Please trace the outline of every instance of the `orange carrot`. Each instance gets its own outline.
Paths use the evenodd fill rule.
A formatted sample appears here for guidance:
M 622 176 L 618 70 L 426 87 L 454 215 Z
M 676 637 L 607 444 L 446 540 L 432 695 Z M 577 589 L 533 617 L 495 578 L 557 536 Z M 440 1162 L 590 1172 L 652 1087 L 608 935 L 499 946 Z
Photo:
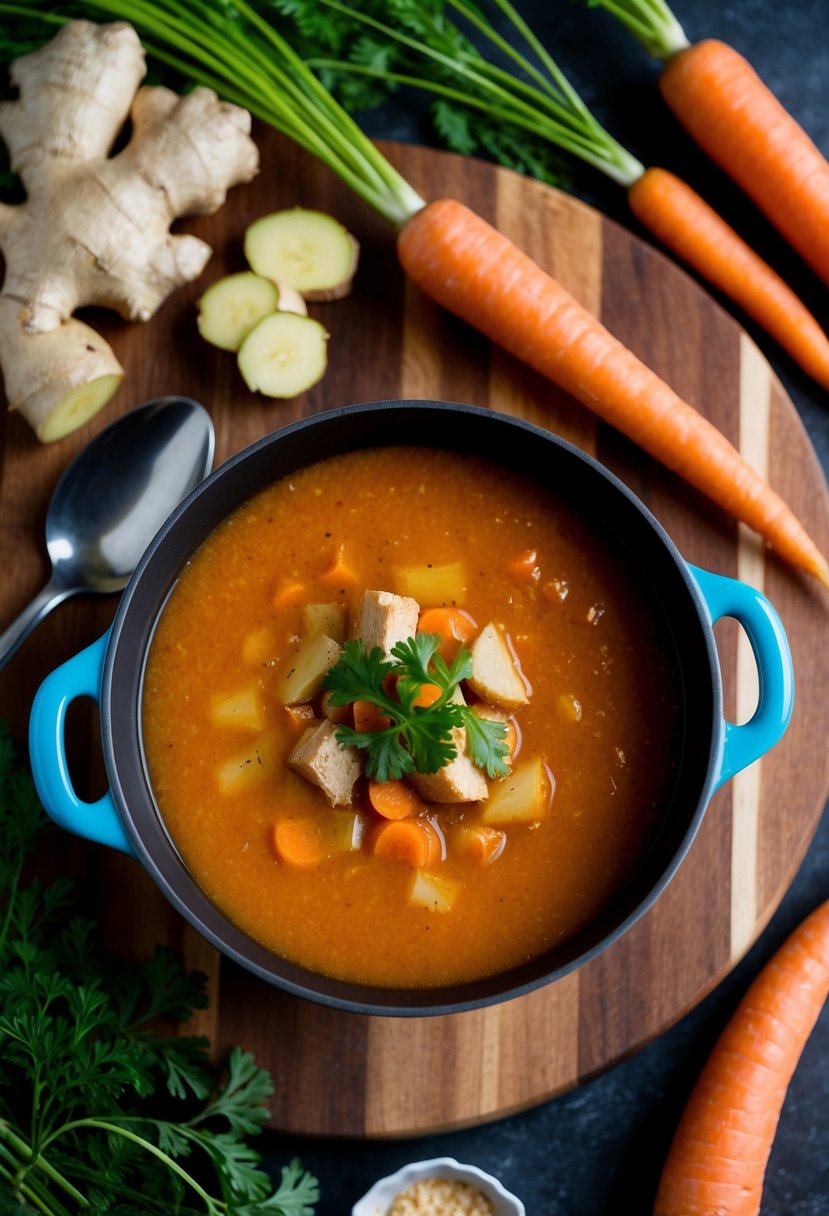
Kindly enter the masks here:
M 321 576 L 321 582 L 328 586 L 343 589 L 348 586 L 355 584 L 360 578 L 345 556 L 344 547 L 341 543 L 334 554 L 329 565 Z
M 385 782 L 370 781 L 368 785 L 368 799 L 375 811 L 387 820 L 399 820 L 423 813 L 425 805 L 413 787 L 401 780 L 390 780 Z
M 507 571 L 518 580 L 524 582 L 532 582 L 540 577 L 540 572 L 537 562 L 537 549 L 528 549 L 511 560 L 507 565 Z
M 419 633 L 428 633 L 440 636 L 442 641 L 438 651 L 447 663 L 451 663 L 462 646 L 471 640 L 478 631 L 477 622 L 464 610 L 451 607 L 433 607 L 425 610 L 420 614 L 417 628 Z
M 504 831 L 492 828 L 479 824 L 461 824 L 455 833 L 458 850 L 483 865 L 488 865 L 497 859 L 503 851 L 506 844 L 506 835 Z
M 273 606 L 277 609 L 293 606 L 307 596 L 305 585 L 293 579 L 283 579 L 278 586 L 273 596 Z
M 439 200 L 424 207 L 409 220 L 398 236 L 398 256 L 408 275 L 431 297 L 529 365 L 550 378 L 726 510 L 761 533 L 780 555 L 818 577 L 829 587 L 829 565 L 790 509 L 715 427 L 668 386 L 511 241 L 462 204 L 453 200 Z
M 307 704 L 283 707 L 291 730 L 296 733 L 300 733 L 315 722 L 315 714 L 311 705 Z
M 442 842 L 437 830 L 427 819 L 421 818 L 388 820 L 376 830 L 373 839 L 373 851 L 376 856 L 403 862 L 416 869 L 423 868 L 440 859 L 442 852 Z
M 427 708 L 434 704 L 441 696 L 443 690 L 438 686 L 434 684 L 422 684 L 415 698 L 411 701 L 414 707 Z
M 829 340 L 820 325 L 788 286 L 695 191 L 674 175 L 662 169 L 650 168 L 628 189 L 628 200 L 634 214 L 663 243 L 737 304 L 760 325 L 823 387 L 829 388 Z M 829 228 L 829 195 L 826 215 Z
M 799 926 L 759 974 L 720 1037 L 693 1090 L 678 1127 L 663 1171 L 653 1216 L 756 1216 L 760 1211 L 763 1178 L 786 1091 L 806 1041 L 829 994 L 829 900 Z
M 829 163 L 806 133 L 770 91 L 744 57 L 728 45 L 710 38 L 681 50 L 669 60 L 661 75 L 660 86 L 663 96 L 680 121 L 710 157 L 738 183 L 807 262 L 829 285 Z
M 273 845 L 278 858 L 283 861 L 296 866 L 308 866 L 317 865 L 328 856 L 328 850 L 324 843 L 320 825 L 312 819 L 295 819 L 277 822 L 273 830 Z
M 391 720 L 383 714 L 379 707 L 372 702 L 358 700 L 353 703 L 354 725 L 355 730 L 364 733 L 371 733 L 385 729 L 391 725 Z

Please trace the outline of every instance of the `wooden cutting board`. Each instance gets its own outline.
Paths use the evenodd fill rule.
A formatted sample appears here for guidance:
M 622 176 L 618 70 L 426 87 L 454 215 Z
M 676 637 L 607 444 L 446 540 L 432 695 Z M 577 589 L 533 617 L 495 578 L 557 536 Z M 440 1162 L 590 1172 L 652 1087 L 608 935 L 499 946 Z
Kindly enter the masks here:
M 220 1052 L 236 1041 L 253 1050 L 275 1079 L 272 1125 L 292 1132 L 376 1136 L 415 1133 L 484 1121 L 543 1100 L 602 1070 L 659 1034 L 703 997 L 746 951 L 770 918 L 803 857 L 829 793 L 827 595 L 764 552 L 753 537 L 562 393 L 439 310 L 407 284 L 397 266 L 392 233 L 327 172 L 279 137 L 258 129 L 263 168 L 254 184 L 236 189 L 219 215 L 183 226 L 208 240 L 216 251 L 201 282 L 176 294 L 147 325 L 127 325 L 103 313 L 92 318 L 127 368 L 126 384 L 104 415 L 58 447 L 42 449 L 18 417 L 4 426 L 3 481 L 0 499 L 0 626 L 5 627 L 47 578 L 42 531 L 47 500 L 63 467 L 101 425 L 154 395 L 178 392 L 202 400 L 215 419 L 218 462 L 291 419 L 343 404 L 393 397 L 454 399 L 512 413 L 549 428 L 598 456 L 646 501 L 689 561 L 763 588 L 779 610 L 791 640 L 798 683 L 793 724 L 780 746 L 716 794 L 690 855 L 656 906 L 632 931 L 594 962 L 548 988 L 494 1008 L 438 1018 L 395 1019 L 348 1015 L 287 997 L 222 960 L 172 911 L 137 862 L 60 835 L 60 865 L 77 875 L 113 949 L 141 954 L 168 942 L 209 975 L 213 1004 L 188 1027 L 211 1035 Z M 669 261 L 588 207 L 540 184 L 479 162 L 410 146 L 383 147 L 422 194 L 458 196 L 510 235 L 731 439 L 785 497 L 824 550 L 829 552 L 829 498 L 820 468 L 792 404 L 754 344 L 713 301 Z M 246 392 L 231 356 L 204 345 L 196 334 L 194 302 L 210 281 L 243 267 L 242 240 L 247 223 L 270 210 L 298 204 L 330 210 L 357 235 L 363 248 L 360 272 L 350 299 L 312 309 L 330 330 L 330 372 L 308 395 L 289 403 L 273 402 Z M 22 742 L 33 693 L 47 672 L 101 634 L 113 616 L 116 600 L 83 597 L 62 605 L 0 674 L 0 710 Z M 757 690 L 750 653 L 733 621 L 717 627 L 729 717 L 747 719 Z M 103 787 L 94 712 L 80 703 L 71 712 L 70 754 L 77 785 L 91 797 Z

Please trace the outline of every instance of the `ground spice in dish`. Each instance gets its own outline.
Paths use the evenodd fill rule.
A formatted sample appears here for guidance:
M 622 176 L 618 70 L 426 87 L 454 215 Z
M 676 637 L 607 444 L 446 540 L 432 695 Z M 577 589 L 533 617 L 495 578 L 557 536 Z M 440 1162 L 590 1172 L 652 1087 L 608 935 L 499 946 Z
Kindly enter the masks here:
M 413 1184 L 397 1195 L 388 1211 L 387 1216 L 495 1216 L 495 1210 L 491 1202 L 480 1190 L 465 1182 L 443 1178 L 427 1178 Z

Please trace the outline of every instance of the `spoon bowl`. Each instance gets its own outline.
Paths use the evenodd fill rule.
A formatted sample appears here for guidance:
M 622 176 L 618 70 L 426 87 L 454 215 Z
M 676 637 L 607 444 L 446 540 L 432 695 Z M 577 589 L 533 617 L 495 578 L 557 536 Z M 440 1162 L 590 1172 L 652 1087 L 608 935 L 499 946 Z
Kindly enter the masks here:
M 0 638 L 0 671 L 36 626 L 57 604 L 77 593 L 111 593 L 123 590 L 149 543 L 177 504 L 210 472 L 214 449 L 214 431 L 209 415 L 199 403 L 186 397 L 169 396 L 151 400 L 115 421 L 92 440 L 67 467 L 56 486 L 47 511 L 45 527 L 46 545 L 52 568 L 48 583 Z

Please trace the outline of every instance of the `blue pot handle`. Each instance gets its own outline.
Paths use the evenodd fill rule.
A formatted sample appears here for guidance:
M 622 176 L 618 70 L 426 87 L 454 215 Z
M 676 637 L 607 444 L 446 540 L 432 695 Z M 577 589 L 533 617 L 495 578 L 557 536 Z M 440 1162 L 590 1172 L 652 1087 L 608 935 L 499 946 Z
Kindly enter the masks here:
M 724 722 L 724 745 L 717 787 L 762 756 L 782 737 L 790 721 L 794 699 L 794 671 L 789 644 L 780 618 L 768 599 L 755 589 L 735 579 L 707 572 L 689 564 L 689 569 L 699 588 L 708 611 L 712 626 L 721 617 L 734 617 L 744 628 L 751 645 L 759 675 L 759 699 L 755 713 L 745 725 Z
M 136 853 L 127 838 L 110 790 L 94 803 L 85 802 L 78 797 L 71 783 L 65 752 L 65 720 L 69 703 L 81 696 L 87 696 L 99 703 L 104 660 L 109 639 L 108 631 L 100 639 L 56 669 L 43 681 L 34 699 L 29 726 L 30 759 L 36 788 L 47 813 L 60 826 L 87 839 L 116 848 L 132 856 Z

